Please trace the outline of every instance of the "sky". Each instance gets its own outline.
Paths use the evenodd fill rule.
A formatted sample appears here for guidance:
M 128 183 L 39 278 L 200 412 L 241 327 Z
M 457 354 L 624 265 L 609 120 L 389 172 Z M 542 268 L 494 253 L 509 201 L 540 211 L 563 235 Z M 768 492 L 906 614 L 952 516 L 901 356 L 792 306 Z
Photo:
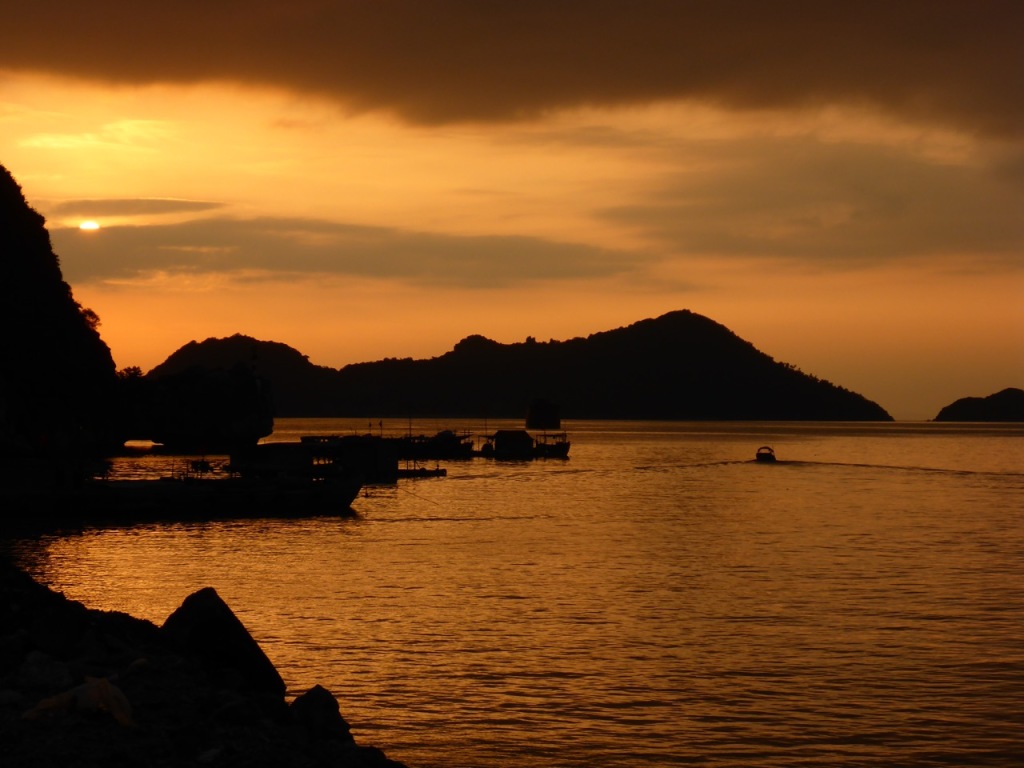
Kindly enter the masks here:
M 46 222 L 64 274 L 79 302 L 95 311 L 118 367 L 151 368 L 188 341 L 239 333 L 291 345 L 320 365 L 334 367 L 390 357 L 434 358 L 473 333 L 505 343 L 586 336 L 683 308 L 709 316 L 776 359 L 876 400 L 897 419 L 928 420 L 952 400 L 1024 386 L 1024 5 L 1016 1 L 666 0 L 245 0 L 150 2 L 119 0 L 35 0 L 4 9 L 0 30 L 0 159 Z

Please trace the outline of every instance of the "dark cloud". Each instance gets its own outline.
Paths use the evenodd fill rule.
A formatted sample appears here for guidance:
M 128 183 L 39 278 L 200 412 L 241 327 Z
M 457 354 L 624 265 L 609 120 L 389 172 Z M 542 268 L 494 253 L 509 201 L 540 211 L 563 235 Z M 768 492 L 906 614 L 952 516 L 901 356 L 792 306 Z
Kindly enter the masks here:
M 74 284 L 102 280 L 136 278 L 159 272 L 196 274 L 207 273 L 263 273 L 268 279 L 305 275 L 355 276 L 391 279 L 413 283 L 479 288 L 502 287 L 534 281 L 605 277 L 636 269 L 636 255 L 575 244 L 566 244 L 525 237 L 497 236 L 460 237 L 299 219 L 265 218 L 246 220 L 212 218 L 171 225 L 136 227 L 111 227 L 87 234 L 75 229 L 57 229 L 50 233 L 66 280 Z
M 282 86 L 327 95 L 357 109 L 386 109 L 418 122 L 515 119 L 566 106 L 628 104 L 669 99 L 695 99 L 740 108 L 786 107 L 834 103 L 868 104 L 902 114 L 996 134 L 1019 135 L 1024 127 L 1024 4 L 1016 0 L 775 0 L 519 0 L 499 3 L 476 0 L 186 0 L 156 3 L 127 0 L 33 0 L 5 10 L 0 30 L 0 67 L 37 70 L 125 83 L 186 82 L 221 79 Z
M 1024 265 L 1024 179 L 1007 170 L 1016 157 L 983 165 L 940 162 L 879 146 L 819 143 L 795 139 L 730 142 L 727 147 L 704 146 L 702 153 L 711 171 L 680 174 L 648 193 L 646 202 L 603 211 L 602 217 L 633 229 L 665 250 L 679 254 L 799 259 L 822 268 L 840 268 L 908 258 L 959 255 L 1018 269 Z
M 193 213 L 213 210 L 223 207 L 222 203 L 159 198 L 140 198 L 136 199 L 86 199 L 65 201 L 50 208 L 47 212 L 53 215 L 80 216 L 123 216 L 186 213 Z

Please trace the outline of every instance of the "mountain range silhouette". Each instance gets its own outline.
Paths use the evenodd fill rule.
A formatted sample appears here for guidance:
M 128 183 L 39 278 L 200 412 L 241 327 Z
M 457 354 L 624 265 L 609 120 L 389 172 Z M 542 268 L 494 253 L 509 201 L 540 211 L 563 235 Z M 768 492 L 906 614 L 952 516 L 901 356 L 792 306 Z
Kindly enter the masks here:
M 560 405 L 562 418 L 581 419 L 746 420 L 812 420 L 889 421 L 893 419 L 882 407 L 860 395 L 776 361 L 722 325 L 694 312 L 682 309 L 620 328 L 563 341 L 500 343 L 478 335 L 467 336 L 442 356 L 422 360 L 391 358 L 333 369 L 312 364 L 305 355 L 286 345 L 239 335 L 187 343 L 146 375 L 154 380 L 196 369 L 224 369 L 244 364 L 269 383 L 276 416 L 294 416 L 523 418 L 533 401 L 543 399 Z

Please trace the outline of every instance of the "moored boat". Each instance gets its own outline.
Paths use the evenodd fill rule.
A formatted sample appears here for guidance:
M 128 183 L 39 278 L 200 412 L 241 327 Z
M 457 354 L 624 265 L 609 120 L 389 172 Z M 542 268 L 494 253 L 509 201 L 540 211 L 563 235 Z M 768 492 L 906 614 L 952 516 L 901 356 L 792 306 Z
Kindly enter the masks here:
M 570 443 L 565 432 L 553 433 L 544 433 L 535 439 L 525 430 L 515 429 L 513 430 L 499 430 L 485 437 L 485 441 L 480 450 L 480 455 L 489 458 L 509 460 L 528 460 L 540 458 L 568 458 Z
M 571 444 L 568 438 L 567 433 L 561 432 L 552 433 L 544 432 L 534 440 L 534 458 L 556 458 L 567 459 Z

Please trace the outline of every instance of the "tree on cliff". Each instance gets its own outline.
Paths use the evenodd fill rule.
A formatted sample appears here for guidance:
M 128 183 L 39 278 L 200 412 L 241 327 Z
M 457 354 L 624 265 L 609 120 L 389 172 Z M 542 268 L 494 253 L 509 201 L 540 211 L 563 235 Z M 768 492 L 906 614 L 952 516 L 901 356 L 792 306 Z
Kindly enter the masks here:
M 44 218 L 28 205 L 16 180 L 0 165 L 0 299 L 10 321 L 0 339 L 0 450 L 10 478 L 28 482 L 56 481 L 71 472 L 76 461 L 116 441 L 111 417 L 116 389 L 116 369 L 110 350 L 97 333 L 98 317 L 75 301 L 70 287 L 63 279 L 58 259 L 52 249 Z

